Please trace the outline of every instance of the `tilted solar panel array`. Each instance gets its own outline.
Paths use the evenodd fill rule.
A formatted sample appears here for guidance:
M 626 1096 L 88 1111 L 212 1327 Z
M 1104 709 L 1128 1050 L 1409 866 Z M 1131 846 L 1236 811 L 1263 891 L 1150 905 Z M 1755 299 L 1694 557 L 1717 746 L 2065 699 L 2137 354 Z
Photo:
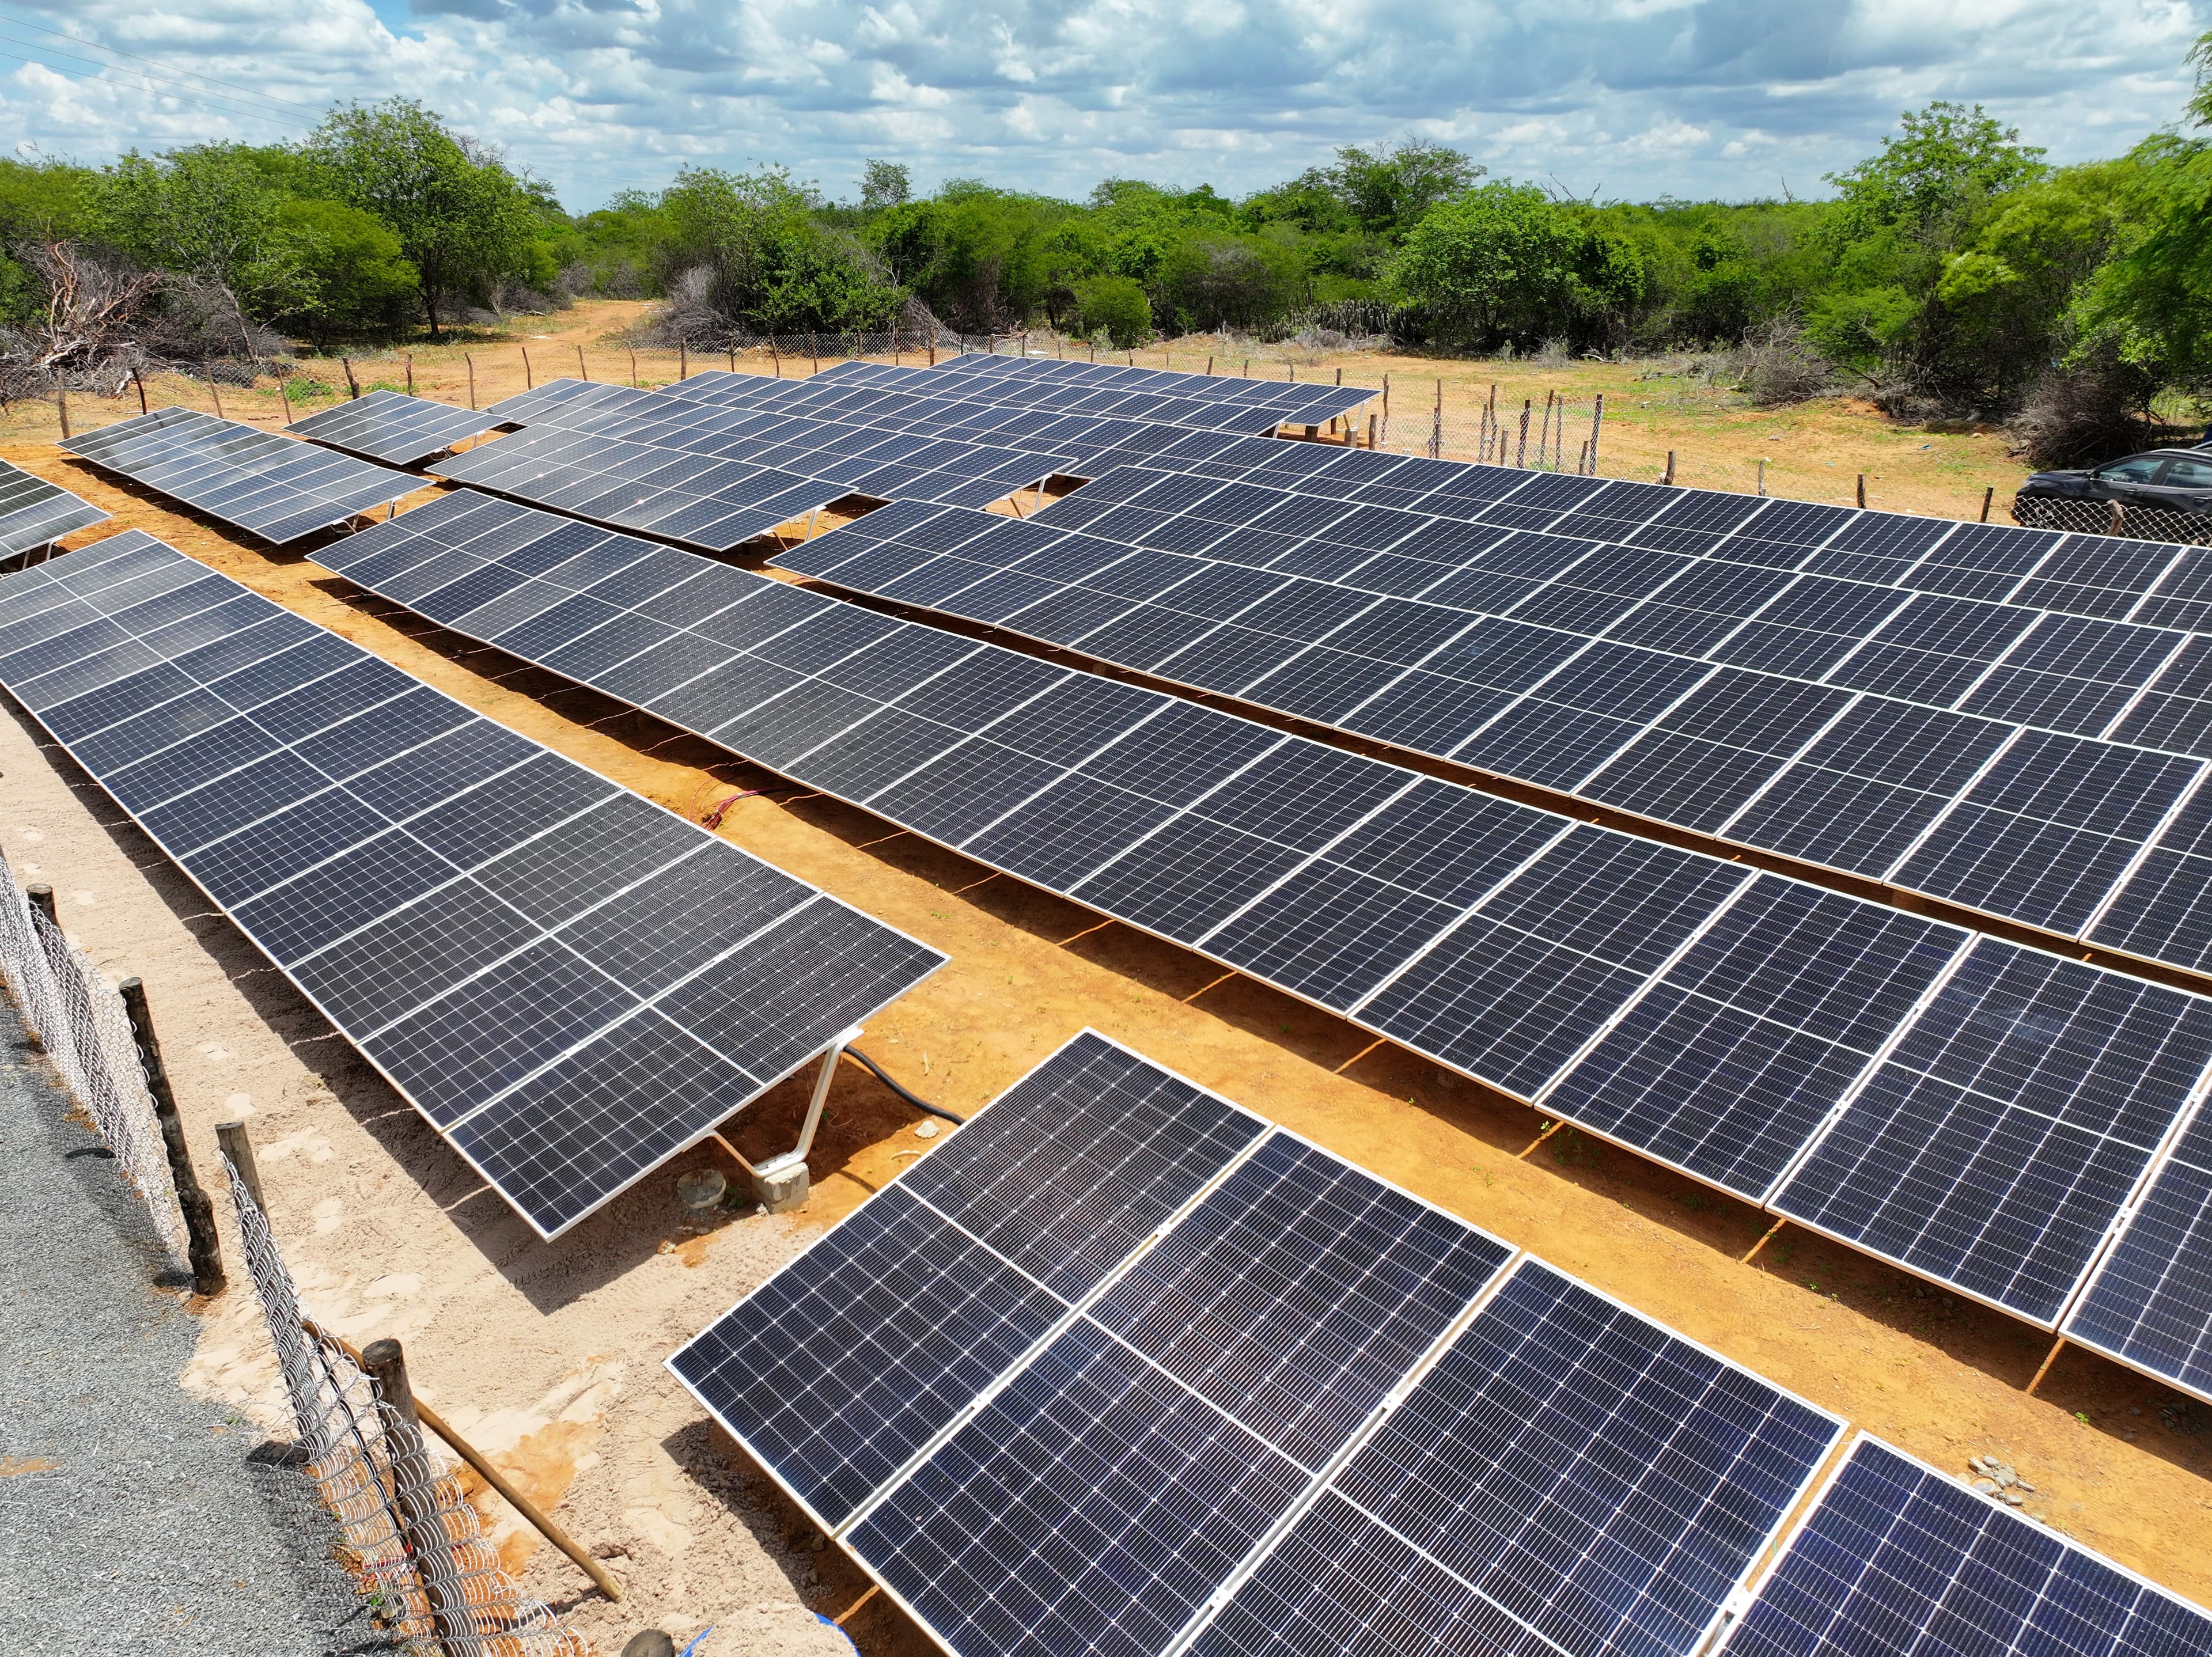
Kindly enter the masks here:
M 421 480 L 279 434 L 173 406 L 62 441 L 62 448 L 279 546 L 391 504 L 422 487 Z
M 553 1236 L 679 1151 L 943 963 L 943 956 L 465 707 L 368 653 L 141 532 L 133 531 L 0 580 L 0 681 L 541 1235 Z
M 1942 519 L 1321 445 L 1252 441 L 1194 460 L 1170 452 L 1141 464 L 1219 481 L 1263 483 L 1350 504 L 1409 508 L 1438 517 L 1536 529 L 1565 519 L 1562 532 L 1711 556 L 1756 567 L 1846 578 L 1941 595 L 2007 602 L 2081 616 L 2200 631 L 2212 630 L 2212 549 Z
M 501 424 L 495 416 L 395 391 L 381 389 L 292 422 L 289 429 L 301 436 L 380 462 L 406 468 Z
M 579 681 L 956 850 L 1250 974 L 1672 1166 L 2047 1326 L 2061 1317 L 2212 1065 L 2212 1001 L 1944 924 L 1502 800 L 1144 689 L 1104 681 L 738 571 L 463 493 L 333 547 L 332 568 L 437 622 Z
M 0 460 L 0 559 L 13 557 L 49 545 L 71 531 L 104 521 L 110 514 L 64 489 L 9 463 Z
M 1225 414 L 1212 422 L 1222 428 L 1264 434 L 1279 425 L 1322 425 L 1382 395 L 1377 389 L 1189 373 L 1123 364 L 970 353 L 951 359 L 935 372 L 982 383 L 988 397 L 1109 417 L 1139 417 L 1195 428 L 1204 426 L 1206 409 L 1260 409 L 1273 419 L 1271 426 L 1235 422 Z
M 1444 1213 L 1086 1031 L 668 1360 L 678 1378 L 942 1642 L 964 1657 L 988 1654 L 1463 1651 L 1686 1654 L 1698 1648 L 1841 1433 L 1839 1423 Z
M 782 567 L 843 586 L 979 622 L 1152 675 L 1727 841 L 1790 856 L 2193 971 L 2212 965 L 2212 703 L 2162 692 L 2191 638 L 2004 607 L 1923 598 L 1868 634 L 1863 605 L 1781 609 L 1771 586 L 1746 595 L 1738 571 L 1701 583 L 1708 565 L 1655 551 L 1614 559 L 1583 543 L 1512 531 L 1491 560 L 1419 599 L 1288 572 L 1334 560 L 1413 564 L 1422 531 L 1380 555 L 1322 531 L 1265 569 L 975 511 L 898 504 L 780 554 Z M 2157 706 L 2184 755 L 2071 731 L 2086 706 L 2093 733 Z M 1786 671 L 1812 638 L 1840 663 Z M 1963 634 L 1988 643 L 1985 660 L 1944 653 Z M 1310 505 L 1310 499 L 1279 495 L 1261 523 Z M 2094 647 L 2114 683 L 2088 677 Z
M 1975 1657 L 2185 1657 L 2212 1650 L 2212 1617 L 2068 1539 L 1869 1436 L 1860 1435 L 1719 1649 L 1729 1657 L 1921 1657 L 1924 1654 L 1972 1653 Z
M 533 428 L 435 463 L 434 473 L 598 522 L 710 550 L 724 551 L 853 493 L 974 505 L 994 501 L 1057 470 L 1055 458 L 999 448 L 866 434 L 868 453 L 844 456 L 819 452 L 780 451 L 747 439 L 705 438 L 679 448 L 653 440 L 629 441 L 617 427 Z

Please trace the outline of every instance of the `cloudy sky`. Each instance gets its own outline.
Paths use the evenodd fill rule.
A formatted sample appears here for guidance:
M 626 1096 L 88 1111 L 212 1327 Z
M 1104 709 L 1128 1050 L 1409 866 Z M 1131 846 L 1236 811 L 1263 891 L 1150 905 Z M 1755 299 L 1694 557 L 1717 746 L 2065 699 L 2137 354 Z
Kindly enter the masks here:
M 786 162 L 833 196 L 850 197 L 865 157 L 902 160 L 924 190 L 950 176 L 1073 196 L 1115 174 L 1242 193 L 1292 175 L 1341 145 L 1419 135 L 1466 149 L 1495 173 L 1626 197 L 1824 194 L 1820 177 L 1874 149 L 1900 110 L 1940 97 L 1985 104 L 2063 161 L 2113 153 L 2182 112 L 2188 43 L 2212 25 L 2209 0 L 0 0 L 0 130 L 20 148 L 99 162 L 129 147 L 297 137 L 331 100 L 411 94 L 552 182 L 573 211 L 626 187 L 654 188 L 680 166 Z

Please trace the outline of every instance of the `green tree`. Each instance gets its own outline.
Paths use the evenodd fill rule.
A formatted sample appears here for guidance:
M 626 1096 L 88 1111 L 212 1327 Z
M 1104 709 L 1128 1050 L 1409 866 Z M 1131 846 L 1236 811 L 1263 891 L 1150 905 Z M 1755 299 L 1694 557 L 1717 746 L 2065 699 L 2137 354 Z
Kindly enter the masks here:
M 745 173 L 687 167 L 659 199 L 666 233 L 662 282 L 672 289 L 676 276 L 697 272 L 698 301 L 731 328 L 763 331 L 840 331 L 884 328 L 896 317 L 903 296 L 860 243 L 815 221 L 816 197 L 781 167 Z
M 1396 295 L 1419 309 L 1445 332 L 1534 344 L 1560 325 L 1574 276 L 1579 238 L 1570 217 L 1540 188 L 1500 181 L 1480 186 L 1431 209 L 1415 227 L 1389 270 L 1389 281 Z
M 2129 155 L 2130 171 L 2117 192 L 2119 225 L 2112 253 L 2075 295 L 2070 316 L 2078 331 L 2077 362 L 2108 354 L 2142 373 L 2152 383 L 2164 381 L 2185 386 L 2202 398 L 2212 398 L 2212 141 L 2166 131 L 2147 139 Z M 2212 33 L 2199 38 L 2190 53 L 2199 82 L 2188 108 L 2195 125 L 2212 127 Z
M 283 197 L 238 145 L 213 143 L 173 150 L 152 158 L 131 151 L 104 172 L 94 191 L 91 217 L 101 238 L 151 268 L 185 276 L 223 292 L 236 319 L 240 349 L 250 356 L 255 349 L 245 325 L 247 316 L 272 317 L 296 310 L 312 299 L 315 285 L 307 250 L 282 218 Z
M 374 215 L 337 201 L 297 197 L 282 203 L 277 214 L 312 278 L 312 293 L 291 315 L 320 344 L 333 332 L 394 329 L 401 324 L 419 288 L 419 274 L 405 257 L 398 236 Z
M 911 175 L 906 164 L 873 158 L 866 162 L 861 191 L 861 206 L 865 210 L 876 211 L 904 204 L 912 196 Z
M 307 141 L 307 152 L 319 167 L 329 196 L 374 215 L 397 236 L 404 256 L 416 271 L 417 288 L 432 337 L 439 337 L 441 310 L 496 282 L 550 277 L 550 255 L 543 246 L 548 196 L 513 173 L 496 157 L 452 132 L 437 115 L 413 99 L 395 96 L 371 105 L 348 103 L 331 111 Z
M 1148 343 L 1154 337 L 1152 307 L 1142 286 L 1131 277 L 1107 274 L 1081 282 L 1075 289 L 1081 331 L 1092 335 L 1103 332 L 1115 347 L 1127 350 Z

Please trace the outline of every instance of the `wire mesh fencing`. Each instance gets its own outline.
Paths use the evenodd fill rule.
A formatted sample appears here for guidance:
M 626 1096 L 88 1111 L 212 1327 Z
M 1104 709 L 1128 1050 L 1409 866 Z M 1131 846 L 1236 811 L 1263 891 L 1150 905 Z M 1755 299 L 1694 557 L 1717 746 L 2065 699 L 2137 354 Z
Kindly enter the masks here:
M 2148 543 L 2212 545 L 2212 515 L 2186 513 L 2145 505 L 2092 500 L 2020 495 L 2010 505 L 2009 514 L 2015 522 L 2030 526 L 2134 539 Z
M 127 1179 L 145 1202 L 173 1268 L 184 1269 L 189 1261 L 188 1239 L 154 1103 L 122 999 L 96 966 L 33 904 L 0 858 L 0 974 L 22 1016 L 70 1093 L 88 1115 Z
M 405 1648 L 430 1657 L 589 1657 L 586 1642 L 505 1571 L 459 1482 L 409 1423 L 397 1421 L 373 1379 L 333 1336 L 310 1328 L 265 1214 L 227 1154 L 223 1163 L 235 1210 L 240 1245 L 262 1308 L 298 1431 L 299 1453 L 326 1507 L 337 1521 L 358 1589 Z

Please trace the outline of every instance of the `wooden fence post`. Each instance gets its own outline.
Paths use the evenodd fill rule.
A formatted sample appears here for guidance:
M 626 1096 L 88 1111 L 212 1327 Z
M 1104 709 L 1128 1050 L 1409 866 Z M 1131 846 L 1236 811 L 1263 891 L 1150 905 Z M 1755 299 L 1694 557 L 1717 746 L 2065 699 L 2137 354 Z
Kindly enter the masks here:
M 1671 486 L 1675 483 L 1676 458 L 1676 452 L 1670 449 L 1667 453 L 1667 460 L 1665 471 L 1661 481 L 1664 484 Z
M 729 372 L 734 375 L 737 372 L 736 355 L 738 355 L 733 343 L 727 348 L 726 354 Z
M 141 405 L 142 416 L 149 412 L 149 404 L 145 387 L 137 366 L 134 363 L 131 368 L 131 376 Z
M 195 1290 L 203 1296 L 220 1294 L 226 1286 L 212 1204 L 197 1179 L 141 980 L 135 976 L 124 979 L 118 986 L 158 1121 L 179 1207 L 185 1223 Z
M 1520 420 L 1515 460 L 1516 466 L 1525 468 L 1527 462 L 1527 440 L 1528 425 L 1533 414 L 1533 397 L 1524 398 L 1524 405 Z
M 679 338 L 679 382 L 688 379 L 688 344 L 683 340 Z
M 60 429 L 63 439 L 67 440 L 72 435 L 71 432 L 65 386 L 58 386 L 56 398 Z
M 278 385 L 280 401 L 284 410 L 285 422 L 289 427 L 292 422 L 294 417 L 289 399 L 289 392 L 284 378 L 278 376 Z
M 349 357 L 342 356 L 341 360 L 349 388 L 350 399 L 358 399 L 361 395 L 360 386 Z
M 534 371 L 526 345 L 520 348 L 526 371 L 526 389 L 534 389 Z
M 1604 394 L 1599 391 L 1595 397 L 1589 446 L 1589 476 L 1597 476 L 1599 449 L 1604 407 Z
M 1988 523 L 1994 496 L 1994 485 L 1985 487 L 1984 497 L 1980 510 L 1979 521 L 1984 524 Z
M 427 1472 L 434 1467 L 423 1442 L 400 1343 L 387 1337 L 363 1348 L 362 1366 L 373 1381 L 379 1415 L 394 1473 L 395 1495 L 405 1551 L 415 1565 L 438 1642 L 448 1657 L 463 1657 L 476 1642 L 447 1534 L 430 1484 L 401 1475 L 404 1466 Z
M 586 383 L 590 383 L 584 350 L 580 343 L 575 348 L 579 363 L 579 377 Z
M 471 354 L 465 353 L 465 362 L 467 374 L 469 406 L 472 412 L 477 409 L 478 400 Z
M 632 385 L 634 389 L 639 388 L 639 379 L 635 349 L 629 351 Z
M 267 1208 L 246 1125 L 242 1120 L 217 1123 L 216 1129 L 219 1144 L 233 1166 L 237 1169 L 240 1179 L 254 1204 L 266 1216 Z
M 1857 506 L 1863 509 L 1867 506 L 1866 484 L 1866 474 L 1861 473 L 1856 476 L 1856 495 Z
M 405 355 L 405 374 L 408 395 L 412 397 L 416 395 L 416 389 L 414 366 L 411 353 Z

